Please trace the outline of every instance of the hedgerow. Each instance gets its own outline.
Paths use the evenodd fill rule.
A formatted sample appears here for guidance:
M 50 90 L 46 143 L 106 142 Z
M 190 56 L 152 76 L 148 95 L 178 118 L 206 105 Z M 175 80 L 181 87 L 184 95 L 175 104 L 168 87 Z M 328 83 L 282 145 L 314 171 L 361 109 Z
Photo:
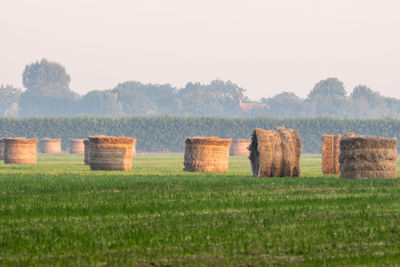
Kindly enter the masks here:
M 19 119 L 5 117 L 0 119 L 0 137 L 37 137 L 62 138 L 63 147 L 67 147 L 69 138 L 85 138 L 90 135 L 96 135 L 100 134 L 116 136 L 134 136 L 137 140 L 137 151 L 163 151 L 180 152 L 184 150 L 186 136 L 217 136 L 223 138 L 250 138 L 253 128 L 273 129 L 280 125 L 298 130 L 303 141 L 303 153 L 319 153 L 321 149 L 321 138 L 323 133 L 336 134 L 342 134 L 349 131 L 364 135 L 376 135 L 386 137 L 400 137 L 400 120 L 388 119 L 340 119 L 328 118 L 278 119 L 266 117 L 246 118 L 197 117 L 147 116 L 108 117 L 77 116 L 79 117 L 39 117 Z

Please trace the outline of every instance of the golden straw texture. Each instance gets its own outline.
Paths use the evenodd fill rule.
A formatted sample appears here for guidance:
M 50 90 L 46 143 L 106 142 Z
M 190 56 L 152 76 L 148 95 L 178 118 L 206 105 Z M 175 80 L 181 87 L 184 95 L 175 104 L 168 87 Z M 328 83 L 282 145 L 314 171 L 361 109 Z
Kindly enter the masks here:
M 229 154 L 229 148 L 232 142 L 232 139 L 221 139 L 217 137 L 188 137 L 186 140 L 185 152 L 184 157 L 184 171 L 199 172 L 228 172 Z
M 372 136 L 356 136 L 358 137 L 349 138 L 343 137 L 340 143 L 340 150 L 341 150 L 339 158 L 341 175 L 342 178 L 358 178 L 362 179 L 373 178 L 396 178 L 397 141 L 396 139 L 376 137 Z
M 69 153 L 72 154 L 84 154 L 84 146 L 83 139 L 70 139 L 70 144 Z
M 300 164 L 301 148 L 302 146 L 300 137 L 297 131 L 292 129 L 286 129 L 283 127 L 278 127 L 277 131 L 273 130 L 255 129 L 252 135 L 252 139 L 250 147 L 250 157 L 249 157 L 254 177 L 294 177 L 300 175 Z
M 230 150 L 230 155 L 233 156 L 247 156 L 247 158 L 250 154 L 250 152 L 249 147 L 251 143 L 251 139 L 236 139 L 238 140 L 233 140 L 232 143 Z
M 89 139 L 89 150 L 90 168 L 93 170 L 117 170 L 126 171 L 131 169 L 132 165 L 132 157 L 133 144 L 136 139 L 129 137 L 122 137 L 100 136 L 90 136 Z
M 40 152 L 44 154 L 57 154 L 61 153 L 61 139 L 49 139 L 45 138 L 40 140 Z
M 322 161 L 321 165 L 323 174 L 340 174 L 339 165 L 339 159 L 338 161 L 340 150 L 340 145 L 341 135 L 332 135 L 324 134 L 322 138 Z
M 15 138 L 3 138 L 4 150 L 4 163 L 9 164 L 36 164 L 37 160 L 37 139 Z

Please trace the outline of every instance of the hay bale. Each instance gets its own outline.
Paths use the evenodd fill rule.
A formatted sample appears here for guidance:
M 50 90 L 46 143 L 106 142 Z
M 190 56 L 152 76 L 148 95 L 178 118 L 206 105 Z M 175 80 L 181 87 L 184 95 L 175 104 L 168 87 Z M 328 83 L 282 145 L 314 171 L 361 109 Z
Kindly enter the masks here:
M 322 161 L 321 165 L 323 174 L 340 174 L 339 165 L 339 160 L 338 160 L 340 152 L 340 145 L 341 135 L 334 135 L 324 134 L 322 138 Z
M 132 147 L 135 139 L 128 137 L 121 137 L 99 136 L 90 136 L 89 139 L 89 152 L 90 166 L 91 170 L 130 170 L 132 165 Z
M 70 144 L 69 153 L 72 154 L 84 154 L 84 146 L 83 139 L 70 139 Z
M 4 162 L 7 164 L 36 164 L 37 160 L 37 139 L 15 138 L 3 138 L 4 150 Z
M 333 168 L 334 173 L 339 174 L 340 174 L 339 156 L 340 154 L 340 141 L 342 137 L 340 134 L 334 136 L 334 153 L 333 157 L 334 161 Z
M 4 139 L 0 138 L 0 160 L 3 160 L 4 158 L 4 147 L 3 140 Z
M 52 139 L 44 138 L 40 140 L 40 152 L 44 154 L 57 154 L 61 153 L 61 139 Z
M 321 168 L 323 174 L 340 174 L 339 162 L 340 146 L 340 141 L 342 137 L 341 134 L 335 135 L 324 134 L 322 138 L 322 159 Z M 348 132 L 343 137 L 351 138 L 358 136 L 352 132 Z
M 89 140 L 85 140 L 83 141 L 84 143 L 84 162 L 86 165 L 90 165 L 90 144 Z
M 356 137 L 357 135 L 353 132 L 348 132 L 343 136 L 346 137 L 351 138 L 352 137 Z
M 292 129 L 286 129 L 283 127 L 278 127 L 277 131 L 273 130 L 256 129 L 253 131 L 250 148 L 250 159 L 253 175 L 255 177 L 294 177 L 300 175 L 301 140 L 297 131 Z
M 232 139 L 223 139 L 216 137 L 188 137 L 185 142 L 186 144 L 185 148 L 184 161 L 184 171 L 199 172 L 228 172 L 229 152 L 229 148 L 232 142 Z
M 372 136 L 358 136 L 350 138 L 344 137 L 340 143 L 340 154 L 339 159 L 341 175 L 342 178 L 358 178 L 362 179 L 371 178 L 396 178 L 397 141 L 396 139 L 376 137 Z
M 238 140 L 233 140 L 230 149 L 230 155 L 233 156 L 247 156 L 247 158 L 250 154 L 250 152 L 249 147 L 251 143 L 251 139 L 236 139 Z

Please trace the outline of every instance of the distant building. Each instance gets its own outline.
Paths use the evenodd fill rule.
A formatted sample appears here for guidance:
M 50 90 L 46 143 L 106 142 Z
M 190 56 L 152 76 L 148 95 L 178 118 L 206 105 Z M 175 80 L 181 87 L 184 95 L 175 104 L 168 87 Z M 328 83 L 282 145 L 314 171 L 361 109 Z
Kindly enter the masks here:
M 240 107 L 243 111 L 248 112 L 256 108 L 263 108 L 268 109 L 270 108 L 267 104 L 255 102 L 245 103 L 243 103 L 240 99 L 239 103 Z

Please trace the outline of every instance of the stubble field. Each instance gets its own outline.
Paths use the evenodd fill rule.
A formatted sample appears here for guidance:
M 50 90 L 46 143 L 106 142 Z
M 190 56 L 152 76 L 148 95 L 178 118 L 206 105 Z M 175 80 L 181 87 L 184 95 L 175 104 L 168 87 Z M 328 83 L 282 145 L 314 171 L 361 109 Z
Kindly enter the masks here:
M 83 155 L 39 155 L 37 166 L 8 165 L 0 164 L 0 266 L 45 265 L 119 266 L 124 265 L 223 265 L 304 265 L 308 266 L 335 265 L 371 265 L 394 264 L 400 262 L 400 180 L 356 180 L 340 179 L 336 176 L 321 176 L 320 158 L 316 156 L 302 157 L 302 178 L 251 178 L 248 159 L 244 157 L 231 157 L 229 172 L 224 174 L 183 173 L 183 155 L 148 156 L 138 156 L 134 159 L 132 172 L 115 172 L 91 171 L 83 163 Z

